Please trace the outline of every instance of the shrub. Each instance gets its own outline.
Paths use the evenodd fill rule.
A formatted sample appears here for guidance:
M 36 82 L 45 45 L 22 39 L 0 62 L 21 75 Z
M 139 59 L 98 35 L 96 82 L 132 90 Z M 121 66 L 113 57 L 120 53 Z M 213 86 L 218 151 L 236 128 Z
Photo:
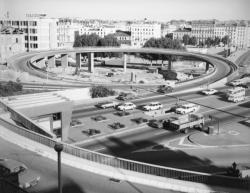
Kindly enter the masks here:
M 90 91 L 91 93 L 92 98 L 97 98 L 102 97 L 113 96 L 115 95 L 115 91 L 107 88 L 103 86 L 94 86 L 96 87 L 92 87 Z

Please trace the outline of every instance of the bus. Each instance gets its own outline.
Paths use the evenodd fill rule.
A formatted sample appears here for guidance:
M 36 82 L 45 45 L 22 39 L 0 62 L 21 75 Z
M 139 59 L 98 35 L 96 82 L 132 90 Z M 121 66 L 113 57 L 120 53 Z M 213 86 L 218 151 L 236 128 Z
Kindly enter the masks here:
M 228 89 L 226 94 L 227 98 L 228 101 L 237 102 L 239 102 L 245 100 L 245 95 L 246 89 L 242 87 L 235 87 L 231 89 Z

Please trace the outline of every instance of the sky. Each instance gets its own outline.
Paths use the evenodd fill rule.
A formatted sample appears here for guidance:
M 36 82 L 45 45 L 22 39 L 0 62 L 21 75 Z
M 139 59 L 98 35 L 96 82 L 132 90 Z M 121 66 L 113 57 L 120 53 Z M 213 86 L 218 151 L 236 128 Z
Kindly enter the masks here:
M 100 19 L 123 20 L 140 20 L 146 18 L 150 20 L 165 21 L 176 19 L 194 20 L 199 19 L 215 19 L 222 20 L 241 19 L 250 20 L 250 0 L 0 0 L 0 16 L 3 17 L 4 13 L 9 12 L 10 17 L 24 17 L 26 13 L 44 13 L 51 17 L 77 17 L 85 19 Z

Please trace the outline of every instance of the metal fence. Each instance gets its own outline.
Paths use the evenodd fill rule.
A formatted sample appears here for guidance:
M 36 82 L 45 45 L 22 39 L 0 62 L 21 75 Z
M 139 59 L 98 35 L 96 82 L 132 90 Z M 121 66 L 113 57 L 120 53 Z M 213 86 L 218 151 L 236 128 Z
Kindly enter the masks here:
M 209 185 L 217 186 L 221 186 L 240 189 L 250 189 L 250 181 L 246 179 L 242 179 L 209 174 L 205 173 L 196 172 L 185 170 L 177 169 L 139 162 L 120 158 L 91 151 L 70 145 L 71 144 L 62 143 L 64 146 L 63 152 L 91 161 L 101 164 L 131 171 L 158 176 L 186 181 L 201 183 Z M 0 123 L 12 131 L 20 135 L 47 146 L 53 148 L 57 142 L 52 139 L 29 130 L 18 126 L 0 118 Z M 15 114 L 15 111 L 11 112 Z

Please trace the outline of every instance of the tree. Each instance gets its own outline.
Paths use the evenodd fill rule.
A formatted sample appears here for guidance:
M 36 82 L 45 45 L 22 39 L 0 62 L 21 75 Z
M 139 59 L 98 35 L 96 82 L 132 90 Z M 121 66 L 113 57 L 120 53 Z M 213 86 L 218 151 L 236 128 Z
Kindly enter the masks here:
M 183 50 L 185 49 L 182 45 L 180 41 L 176 39 L 174 40 L 173 40 L 169 38 L 164 37 L 160 38 L 151 38 L 146 42 L 145 43 L 143 47 L 150 47 L 159 48 L 170 49 Z M 169 58 L 169 56 L 160 54 L 141 54 L 141 57 L 151 61 L 151 62 L 155 60 L 162 60 L 162 64 L 164 60 L 168 60 Z
M 224 45 L 228 45 L 231 41 L 228 35 L 224 36 L 221 40 L 222 41 Z
M 165 38 L 168 38 L 173 40 L 173 33 L 170 33 L 166 34 Z
M 189 42 L 190 45 L 197 45 L 197 38 L 195 36 L 191 36 L 193 37 L 190 37 Z
M 214 40 L 214 44 L 215 46 L 220 44 L 221 40 L 220 38 L 216 36 Z
M 77 35 L 75 38 L 74 44 L 73 47 L 82 47 L 81 38 L 81 36 Z
M 97 46 L 98 43 L 100 39 L 98 35 L 95 34 L 85 35 L 85 34 L 80 36 L 76 36 L 74 43 L 74 47 L 80 47 L 93 46 Z
M 186 34 L 185 34 L 182 39 L 183 43 L 186 45 L 188 45 L 190 40 L 190 36 Z
M 112 34 L 108 34 L 110 35 L 106 35 L 104 38 L 100 39 L 97 45 L 98 46 L 102 46 L 109 47 L 107 46 L 115 47 L 119 47 L 120 45 L 120 44 L 117 40 L 117 38 Z
M 205 41 L 205 43 L 208 47 L 212 47 L 210 46 L 213 45 L 213 38 L 212 40 L 209 36 Z
M 92 87 L 90 91 L 92 98 L 96 98 L 103 97 L 111 96 L 115 95 L 115 91 L 107 88 L 108 87 L 100 86 L 94 86 L 96 87 Z

